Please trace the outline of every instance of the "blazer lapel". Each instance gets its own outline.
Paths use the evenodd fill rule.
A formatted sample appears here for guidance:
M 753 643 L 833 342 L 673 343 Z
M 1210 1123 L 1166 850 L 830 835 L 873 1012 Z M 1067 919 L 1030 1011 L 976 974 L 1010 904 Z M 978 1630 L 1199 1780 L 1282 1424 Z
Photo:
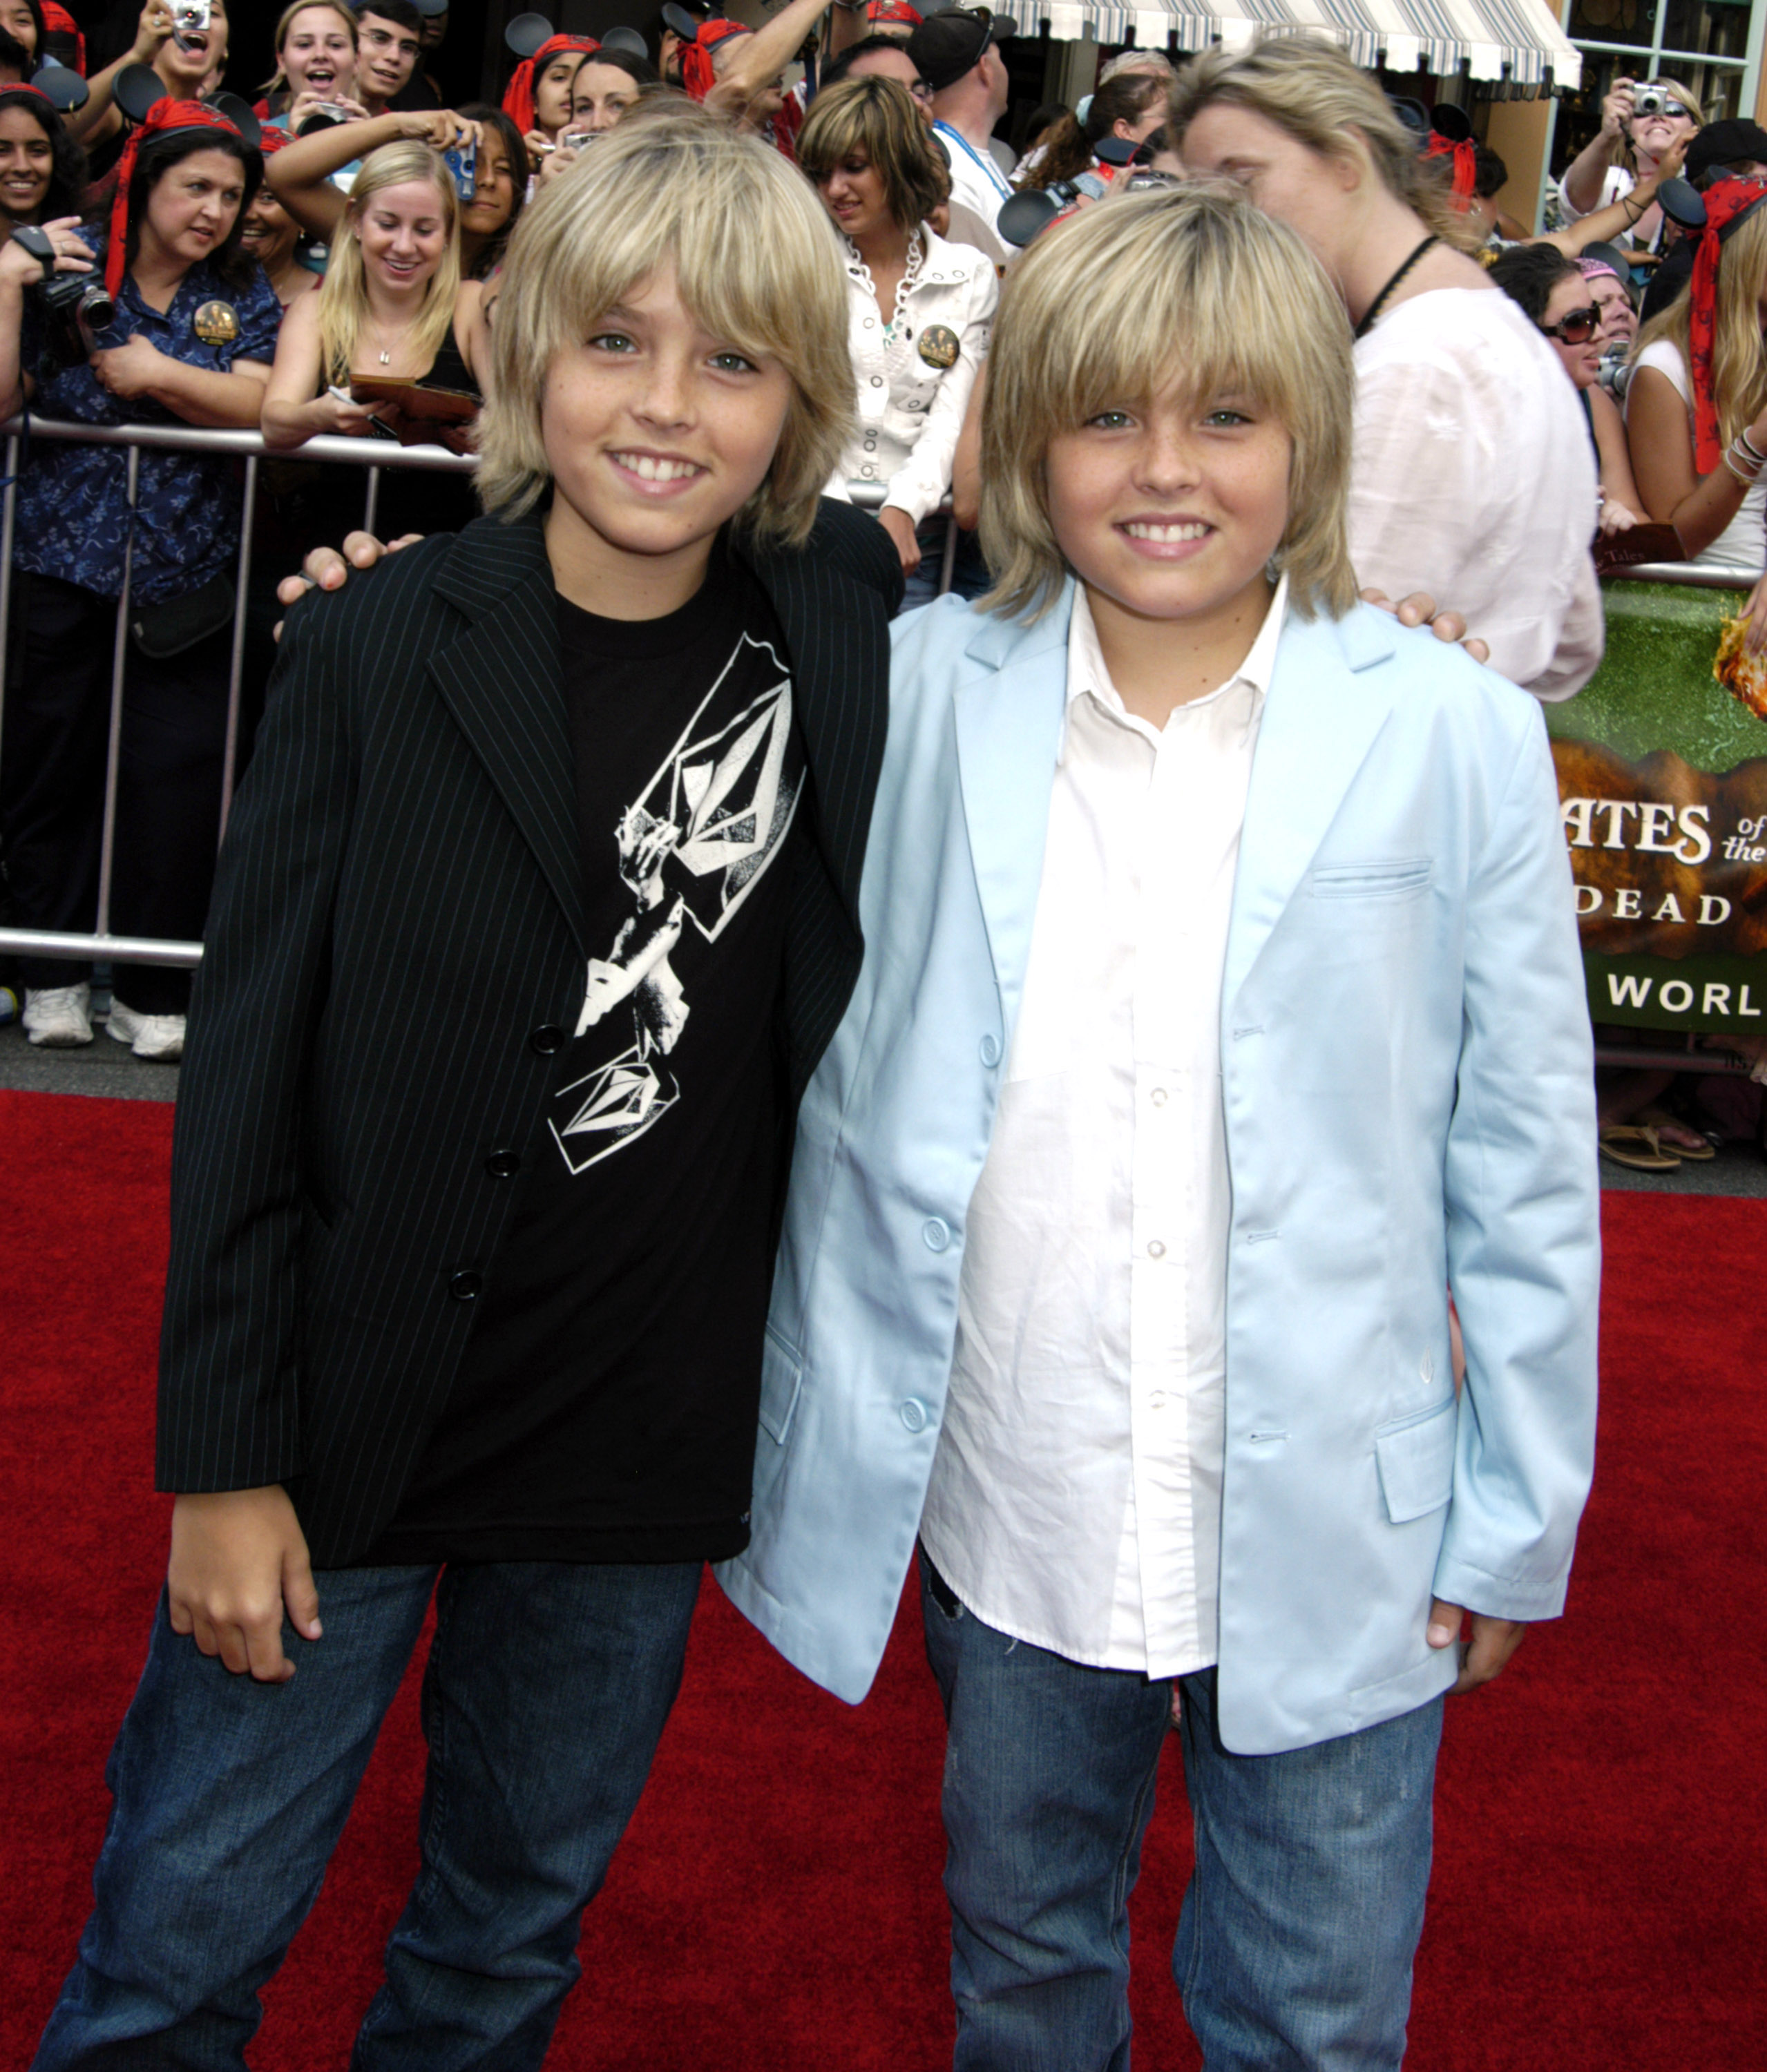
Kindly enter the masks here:
M 813 782 L 811 796 L 817 807 L 815 835 L 841 904 L 857 938 L 859 931 L 859 892 L 871 807 L 885 748 L 888 692 L 875 659 L 888 639 L 883 602 L 876 593 L 843 574 L 813 551 L 757 553 L 745 559 L 769 596 L 785 635 L 793 672 L 793 708 Z
M 546 875 L 586 958 L 581 848 L 575 810 L 574 754 L 562 693 L 555 590 L 538 516 L 509 525 L 484 520 L 466 529 L 437 579 L 436 588 L 472 620 L 461 636 L 432 657 L 429 668 L 443 699 L 482 763 Z
M 1027 966 L 1040 883 L 1052 780 L 1062 742 L 1066 705 L 1066 643 L 1072 605 L 1071 583 L 1057 606 L 1028 636 L 1023 627 L 993 619 L 981 620 L 966 653 L 985 668 L 957 690 L 954 704 L 958 767 L 970 852 L 1007 1031 L 1014 1026 Z
M 1360 609 L 1342 621 L 1290 619 L 1282 639 L 1255 747 L 1237 870 L 1222 990 L 1224 1009 L 1247 979 L 1272 931 L 1299 888 L 1391 707 L 1389 675 L 1374 666 L 1390 657 L 1394 645 L 1375 614 Z

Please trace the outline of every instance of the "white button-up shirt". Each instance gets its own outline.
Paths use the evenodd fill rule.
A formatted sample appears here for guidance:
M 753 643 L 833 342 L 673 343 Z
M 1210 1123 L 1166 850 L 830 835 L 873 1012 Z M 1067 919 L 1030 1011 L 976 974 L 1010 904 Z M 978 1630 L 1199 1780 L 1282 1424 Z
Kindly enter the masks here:
M 899 320 L 892 332 L 885 326 L 868 273 L 855 257 L 849 259 L 850 340 L 859 394 L 856 430 L 823 493 L 850 502 L 851 483 L 886 483 L 886 505 L 902 509 L 917 524 L 935 510 L 950 488 L 956 450 L 970 394 L 986 353 L 999 289 L 992 263 L 978 251 L 946 241 L 922 225 L 926 249 L 919 278 L 900 295 Z
M 1025 986 L 990 1150 L 968 1216 L 954 1373 L 921 1527 L 929 1555 L 966 1605 L 995 1628 L 1082 1663 L 1170 1677 L 1214 1662 L 1224 1429 L 1225 1298 L 1230 1209 L 1219 1046 L 1221 979 L 1238 853 L 1255 740 L 1286 606 L 1285 580 L 1238 674 L 1211 694 L 1176 708 L 1162 730 L 1127 712 L 1106 668 L 1083 591 L 1077 594 L 1070 633 L 1065 738 L 1056 773 Z

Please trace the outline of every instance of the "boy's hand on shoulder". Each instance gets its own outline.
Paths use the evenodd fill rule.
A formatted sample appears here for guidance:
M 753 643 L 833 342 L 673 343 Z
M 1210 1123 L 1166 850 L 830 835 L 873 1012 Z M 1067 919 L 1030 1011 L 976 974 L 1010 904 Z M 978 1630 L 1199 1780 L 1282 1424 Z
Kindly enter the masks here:
M 301 574 L 284 578 L 278 584 L 277 599 L 285 608 L 292 606 L 314 588 L 332 592 L 343 586 L 352 569 L 365 571 L 374 567 L 381 558 L 418 542 L 425 536 L 412 532 L 386 544 L 364 530 L 347 534 L 340 550 L 323 545 L 310 551 L 304 559 Z M 283 623 L 277 622 L 274 637 L 280 639 Z
M 1400 623 L 1412 627 L 1427 623 L 1435 638 L 1450 644 L 1461 644 L 1472 659 L 1483 664 L 1489 660 L 1489 643 L 1477 636 L 1468 637 L 1465 621 L 1460 613 L 1452 610 L 1438 611 L 1434 599 L 1424 593 L 1411 593 L 1395 606 L 1382 591 L 1370 588 L 1361 591 L 1361 600 L 1397 618 Z
M 280 1484 L 248 1490 L 179 1495 L 175 1501 L 167 1583 L 169 1619 L 175 1632 L 192 1636 L 203 1655 L 220 1657 L 229 1671 L 269 1682 L 286 1682 L 296 1671 L 282 1650 L 281 1632 L 285 1605 L 290 1624 L 308 1642 L 321 1638 L 318 1598 L 306 1542 L 291 1501 Z

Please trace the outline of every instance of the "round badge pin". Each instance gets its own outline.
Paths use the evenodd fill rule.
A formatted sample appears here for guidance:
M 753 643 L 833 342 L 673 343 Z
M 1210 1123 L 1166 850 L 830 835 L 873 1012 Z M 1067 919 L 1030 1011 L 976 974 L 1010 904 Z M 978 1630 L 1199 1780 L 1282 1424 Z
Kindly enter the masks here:
M 220 345 L 233 342 L 240 336 L 240 323 L 236 310 L 226 302 L 216 300 L 204 303 L 196 312 L 192 326 L 199 339 L 208 345 Z
M 948 369 L 954 365 L 960 356 L 960 342 L 956 334 L 949 327 L 936 324 L 926 327 L 921 333 L 917 345 L 919 356 L 929 365 L 941 370 Z

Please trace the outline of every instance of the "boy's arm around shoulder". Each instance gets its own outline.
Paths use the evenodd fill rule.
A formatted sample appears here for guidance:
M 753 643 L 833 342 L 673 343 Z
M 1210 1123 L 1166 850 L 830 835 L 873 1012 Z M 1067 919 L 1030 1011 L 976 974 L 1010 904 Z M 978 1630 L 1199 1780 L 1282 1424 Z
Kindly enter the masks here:
M 1600 1249 L 1592 1049 L 1569 869 L 1551 751 L 1538 709 L 1527 694 L 1486 679 L 1494 726 L 1481 744 L 1495 803 L 1464 886 L 1463 1036 L 1444 1169 L 1449 1279 L 1466 1342 L 1467 1371 L 1451 1507 L 1435 1579 L 1435 1597 L 1492 1618 L 1527 1621 L 1562 1612 L 1576 1530 L 1593 1469 Z
M 311 598 L 290 610 L 252 766 L 236 798 L 218 867 L 202 963 L 196 983 L 175 1126 L 171 1193 L 172 1237 L 161 1340 L 156 1486 L 179 1492 L 249 1489 L 286 1481 L 303 1466 L 296 1371 L 302 1207 L 299 1145 L 309 1052 L 327 989 L 332 909 L 348 839 L 356 765 L 336 635 L 351 615 L 344 600 Z

